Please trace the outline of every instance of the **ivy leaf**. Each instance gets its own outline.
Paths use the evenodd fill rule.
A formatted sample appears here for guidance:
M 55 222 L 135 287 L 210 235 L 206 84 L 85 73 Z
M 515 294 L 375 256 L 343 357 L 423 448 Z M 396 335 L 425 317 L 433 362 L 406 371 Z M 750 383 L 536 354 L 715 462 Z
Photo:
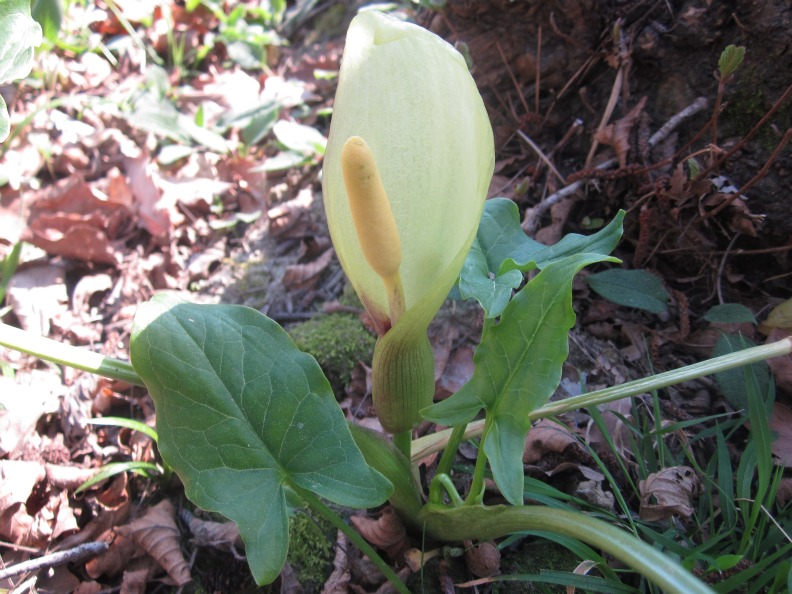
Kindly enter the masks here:
M 644 310 L 658 314 L 664 313 L 667 309 L 669 294 L 663 286 L 662 281 L 646 270 L 628 270 L 616 268 L 589 275 L 586 280 L 590 287 L 601 296 L 617 304 Z
M 40 25 L 31 18 L 30 0 L 3 0 L 0 4 L 0 85 L 18 79 L 24 78 L 30 73 L 33 62 L 33 49 L 42 43 L 42 31 Z M 10 131 L 9 117 L 5 101 L 0 95 L 0 142 L 5 141 Z
M 519 212 L 516 204 L 507 198 L 494 198 L 486 201 L 476 237 L 461 271 L 458 286 L 463 299 L 474 298 L 481 304 L 488 318 L 498 317 L 511 299 L 512 291 L 518 287 L 522 281 L 522 271 L 514 262 L 516 261 L 531 262 L 531 255 L 545 246 L 527 236 L 519 224 Z M 511 260 L 511 265 L 502 266 L 507 260 Z
M 501 314 L 511 298 L 513 290 L 519 287 L 523 279 L 522 273 L 537 268 L 541 269 L 554 262 L 578 253 L 594 253 L 607 254 L 611 252 L 621 236 L 621 229 L 624 213 L 620 212 L 608 226 L 591 236 L 569 234 L 554 246 L 546 246 L 528 237 L 520 226 L 518 206 L 512 201 L 504 198 L 493 198 L 486 202 L 475 240 L 460 274 L 459 289 L 463 298 L 474 298 L 482 305 L 487 318 L 495 318 Z
M 298 350 L 282 328 L 254 309 L 231 305 L 194 305 L 162 293 L 140 307 L 135 319 L 130 349 L 133 366 L 148 387 L 155 404 L 160 454 L 182 479 L 188 498 L 203 509 L 220 513 L 238 523 L 253 575 L 260 584 L 272 582 L 279 575 L 288 551 L 287 487 L 296 486 L 344 506 L 362 508 L 381 504 L 391 492 L 390 482 L 365 463 L 327 381 L 313 357 Z
M 504 309 L 500 322 L 487 327 L 474 356 L 475 369 L 472 379 L 459 391 L 447 399 L 422 411 L 424 417 L 439 424 L 454 425 L 470 421 L 482 407 L 487 411 L 489 431 L 485 436 L 484 450 L 489 460 L 495 480 L 504 496 L 512 503 L 518 505 L 522 503 L 524 482 L 522 460 L 525 439 L 530 427 L 530 412 L 546 403 L 560 382 L 562 365 L 568 354 L 568 331 L 576 322 L 572 304 L 572 279 L 584 266 L 605 260 L 615 260 L 603 254 L 582 253 L 550 263 L 518 293 Z
M 728 303 L 714 306 L 708 310 L 704 316 L 704 320 L 714 323 L 734 324 L 743 323 L 747 323 L 756 324 L 756 319 L 753 313 L 750 309 L 743 305 L 735 303 Z

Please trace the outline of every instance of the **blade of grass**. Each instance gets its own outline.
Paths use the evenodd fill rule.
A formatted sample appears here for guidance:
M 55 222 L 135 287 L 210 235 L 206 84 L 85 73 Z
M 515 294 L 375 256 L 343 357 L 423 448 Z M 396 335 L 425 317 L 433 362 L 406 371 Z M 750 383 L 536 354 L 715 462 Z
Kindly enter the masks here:
M 114 426 L 128 428 L 137 431 L 146 435 L 156 443 L 158 440 L 158 436 L 155 430 L 144 423 L 136 420 L 119 417 L 103 417 L 88 420 L 87 423 L 90 424 L 104 426 Z
M 132 472 L 145 476 L 149 476 L 149 472 L 161 474 L 161 469 L 154 464 L 148 462 L 136 461 L 110 463 L 102 466 L 98 473 L 82 484 L 74 492 L 79 493 L 115 475 L 127 472 Z
M 523 574 L 516 574 L 499 576 L 486 581 L 499 582 L 524 582 L 536 584 L 544 584 L 559 585 L 588 592 L 617 593 L 621 592 L 630 593 L 636 592 L 635 588 L 614 580 L 595 576 L 583 575 L 566 572 L 542 570 L 539 575 Z

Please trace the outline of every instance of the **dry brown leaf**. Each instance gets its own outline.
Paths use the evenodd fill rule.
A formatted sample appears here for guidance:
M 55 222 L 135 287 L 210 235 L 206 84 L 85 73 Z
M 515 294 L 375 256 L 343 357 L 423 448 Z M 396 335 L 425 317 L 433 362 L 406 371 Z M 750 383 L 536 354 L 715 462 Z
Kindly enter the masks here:
M 167 203 L 161 199 L 161 193 L 158 187 L 159 175 L 155 164 L 147 153 L 134 157 L 127 157 L 124 162 L 124 168 L 128 176 L 130 188 L 135 198 L 135 208 L 144 228 L 155 237 L 162 239 L 166 237 L 174 226 L 178 226 L 184 222 L 184 215 L 177 210 L 175 203 Z M 175 197 L 171 194 L 171 198 Z
M 72 534 L 79 531 L 79 526 L 72 507 L 71 507 L 67 491 L 63 490 L 58 492 L 56 497 L 51 498 L 51 502 L 55 510 L 55 515 L 52 522 L 51 540 L 55 540 L 66 534 Z
M 36 525 L 36 518 L 29 515 L 26 506 L 26 501 L 37 484 L 44 480 L 46 475 L 43 464 L 36 462 L 2 460 L 0 464 L 0 537 L 15 544 L 26 546 L 41 546 L 47 542 L 46 536 L 42 537 L 38 532 L 39 526 Z
M 649 475 L 646 480 L 640 481 L 639 488 L 641 495 L 641 501 L 639 514 L 642 519 L 648 521 L 656 521 L 668 519 L 672 516 L 677 515 L 687 518 L 693 514 L 692 500 L 700 493 L 700 480 L 692 468 L 684 466 L 679 466 L 664 469 Z
M 474 369 L 473 359 L 474 349 L 467 345 L 463 345 L 454 350 L 449 359 L 443 371 L 442 376 L 437 384 L 435 398 L 442 398 L 444 394 L 449 395 L 455 393 L 465 385 L 472 377 Z
M 216 198 L 230 189 L 233 184 L 213 179 L 203 178 L 181 179 L 163 177 L 157 182 L 162 193 L 160 201 L 165 204 L 183 204 L 206 214 Z
M 202 546 L 206 546 L 228 551 L 235 552 L 235 547 L 243 547 L 237 523 L 231 521 L 227 522 L 218 522 L 202 520 L 186 512 L 182 512 L 182 519 L 188 518 L 188 525 L 193 536 L 192 540 L 195 545 Z
M 108 274 L 97 274 L 93 275 L 85 275 L 78 281 L 74 288 L 72 295 L 72 311 L 86 321 L 90 318 L 90 301 L 95 294 L 107 291 L 113 288 L 113 278 Z
M 13 277 L 7 293 L 8 299 L 13 308 L 23 330 L 42 336 L 49 335 L 51 321 L 67 308 L 68 299 L 65 281 L 65 272 L 62 267 L 48 264 L 43 266 L 36 266 L 16 272 Z
M 153 562 L 145 564 L 141 567 L 138 567 L 124 571 L 122 581 L 121 590 L 121 594 L 144 594 L 145 592 L 149 577 L 154 569 Z
M 352 516 L 350 520 L 354 528 L 370 543 L 386 552 L 391 559 L 396 559 L 402 556 L 408 545 L 406 530 L 402 522 L 391 507 L 386 507 L 379 518 L 375 520 L 366 516 Z
M 598 410 L 601 414 L 607 434 L 621 456 L 631 459 L 630 447 L 627 439 L 628 431 L 621 417 L 631 420 L 632 398 L 625 398 L 597 406 Z M 607 440 L 600 430 L 593 421 L 589 421 L 586 434 L 586 441 L 591 445 L 607 444 Z
M 46 473 L 44 465 L 38 462 L 14 460 L 0 460 L 0 514 L 4 513 L 9 509 L 20 503 L 25 503 L 29 497 L 34 487 L 45 479 Z
M 76 590 L 80 585 L 80 580 L 64 565 L 60 565 L 48 569 L 39 573 L 36 585 L 38 592 L 59 592 L 70 593 Z
M 776 500 L 780 508 L 783 507 L 792 499 L 792 477 L 786 477 L 781 479 L 780 478 L 779 486 L 776 495 Z
M 298 237 L 306 235 L 308 214 L 309 214 L 314 200 L 312 191 L 308 188 L 302 188 L 295 198 L 277 205 L 269 209 L 267 213 L 271 232 L 274 237 Z
M 50 253 L 81 260 L 112 264 L 118 263 L 122 257 L 109 243 L 126 229 L 130 222 L 130 212 L 125 204 L 114 203 L 78 175 L 73 175 L 43 190 L 32 192 L 29 198 L 33 203 L 28 221 L 29 227 L 24 236 L 25 239 Z
M 601 143 L 612 147 L 618 158 L 620 168 L 626 167 L 627 163 L 627 154 L 631 146 L 630 135 L 632 129 L 643 109 L 647 100 L 647 96 L 643 96 L 639 101 L 624 117 L 611 124 L 597 131 L 595 135 L 595 140 Z
M 117 531 L 121 535 L 129 536 L 166 570 L 169 576 L 180 586 L 184 585 L 192 580 L 189 569 L 181 551 L 180 544 L 179 531 L 174 519 L 174 508 L 169 500 L 164 500 L 155 506 L 148 509 L 144 516 L 125 526 L 120 527 Z
M 562 453 L 570 446 L 574 447 L 578 446 L 578 441 L 567 428 L 547 419 L 541 419 L 530 430 L 527 435 L 523 457 L 523 463 L 532 464 L 537 462 L 548 453 Z
M 283 275 L 282 282 L 285 286 L 291 289 L 303 289 L 308 288 L 317 281 L 320 274 L 327 268 L 331 261 L 334 253 L 333 249 L 328 249 L 315 260 L 304 264 L 297 264 L 286 267 Z
M 351 577 L 349 569 L 349 558 L 346 552 L 348 547 L 348 542 L 346 537 L 339 529 L 335 545 L 335 554 L 333 562 L 333 571 L 326 581 L 321 594 L 346 594 L 349 590 L 349 585 Z
M 103 585 L 98 582 L 91 580 L 87 581 L 84 581 L 74 590 L 72 594 L 97 594 L 105 589 Z
M 100 469 L 94 468 L 83 468 L 75 466 L 70 466 L 51 464 L 46 464 L 45 467 L 47 480 L 51 485 L 60 489 L 73 490 L 80 486 L 81 484 L 90 479 L 100 471 Z
M 130 560 L 140 556 L 144 553 L 132 538 L 119 534 L 115 534 L 108 530 L 100 539 L 105 542 L 112 541 L 108 551 L 90 560 L 85 564 L 86 572 L 91 578 L 97 578 L 103 575 L 110 577 L 116 576 L 120 574 L 129 566 Z
M 106 488 L 96 495 L 97 500 L 106 510 L 117 510 L 129 506 L 128 477 L 128 473 L 121 473 L 114 478 Z M 119 520 L 118 524 L 124 523 Z
M 577 484 L 574 495 L 598 507 L 612 511 L 615 509 L 615 497 L 613 493 L 602 490 L 602 480 L 586 480 Z
M 549 225 L 538 230 L 535 235 L 536 240 L 546 245 L 552 245 L 558 242 L 562 238 L 567 220 L 576 201 L 570 197 L 559 201 L 550 207 L 550 213 L 551 221 Z M 525 218 L 522 224 L 523 229 L 528 229 L 533 223 L 531 208 L 525 213 Z
M 430 332 L 429 337 L 433 353 L 435 365 L 435 372 L 434 379 L 436 383 L 440 380 L 451 355 L 452 348 L 459 335 L 459 328 L 457 324 L 453 323 L 451 319 L 447 318 L 433 324 L 430 328 Z
M 52 368 L 44 370 L 35 370 L 29 373 L 18 373 L 14 379 L 7 377 L 0 377 L 0 456 L 19 457 L 13 454 L 22 450 L 26 445 L 30 437 L 34 435 L 37 422 L 42 415 L 57 412 L 59 408 L 59 400 L 63 393 L 62 382 Z
M 775 401 L 769 421 L 769 427 L 774 436 L 771 446 L 771 451 L 778 459 L 778 464 L 788 468 L 792 468 L 792 409 Z

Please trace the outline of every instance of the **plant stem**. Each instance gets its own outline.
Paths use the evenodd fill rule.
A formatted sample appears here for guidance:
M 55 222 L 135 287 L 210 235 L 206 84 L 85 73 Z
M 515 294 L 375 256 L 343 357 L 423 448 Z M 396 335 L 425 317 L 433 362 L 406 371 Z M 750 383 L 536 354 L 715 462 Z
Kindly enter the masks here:
M 452 429 L 452 433 L 439 462 L 436 472 L 436 476 L 441 474 L 450 475 L 450 471 L 458 448 L 461 442 L 465 432 L 465 425 L 457 425 Z
M 487 457 L 484 451 L 484 446 L 486 438 L 492 426 L 492 416 L 487 416 L 479 445 L 475 467 L 469 491 L 465 501 L 465 505 L 471 505 L 480 504 L 482 496 L 484 483 L 484 479 L 487 463 Z
M 361 535 L 345 522 L 317 497 L 310 492 L 291 484 L 289 486 L 302 498 L 307 502 L 310 507 L 322 517 L 344 533 L 377 567 L 394 587 L 402 594 L 411 594 L 408 588 L 395 572 L 391 568 L 378 554 L 374 549 Z
M 531 420 L 549 417 L 573 410 L 590 407 L 660 389 L 705 376 L 779 356 L 788 355 L 792 350 L 792 338 L 786 338 L 776 342 L 747 349 L 634 381 L 554 402 L 539 408 L 530 413 Z M 418 460 L 443 449 L 450 439 L 453 430 L 449 429 L 414 440 L 412 447 L 412 460 Z M 467 439 L 481 435 L 484 430 L 484 419 L 468 424 L 465 429 L 463 439 Z
M 412 433 L 411 431 L 406 431 L 393 434 L 392 438 L 395 446 L 409 459 L 411 455 Z
M 129 362 L 104 356 L 86 349 L 69 345 L 4 324 L 0 324 L 0 345 L 35 356 L 41 359 L 68 366 L 102 376 L 127 382 L 134 385 L 145 386 Z
M 546 531 L 574 538 L 604 551 L 643 575 L 664 591 L 673 594 L 713 594 L 713 590 L 660 551 L 622 529 L 580 512 L 548 508 L 544 506 L 468 506 L 449 508 L 428 505 L 418 519 L 424 523 L 428 535 L 439 540 L 450 541 L 460 541 L 468 539 L 491 539 L 517 532 L 532 530 Z

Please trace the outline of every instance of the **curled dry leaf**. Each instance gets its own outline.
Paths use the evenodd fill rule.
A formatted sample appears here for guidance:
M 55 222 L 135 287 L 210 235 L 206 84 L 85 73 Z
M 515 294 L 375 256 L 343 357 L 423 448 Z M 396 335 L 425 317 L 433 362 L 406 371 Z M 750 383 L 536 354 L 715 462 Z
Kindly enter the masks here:
M 792 468 L 792 409 L 782 404 L 775 402 L 773 408 L 769 421 L 770 429 L 774 436 L 771 446 L 771 451 L 778 459 L 778 463 L 787 468 Z
M 70 466 L 51 464 L 46 464 L 45 467 L 47 480 L 51 485 L 61 489 L 74 490 L 86 481 L 90 479 L 99 472 L 99 469 L 93 468 L 82 468 L 75 466 Z
M 120 534 L 115 534 L 109 530 L 101 536 L 100 540 L 107 542 L 112 541 L 108 551 L 90 560 L 85 564 L 86 572 L 91 578 L 97 578 L 103 575 L 111 577 L 121 574 L 129 566 L 130 560 L 140 556 L 144 553 L 131 538 Z
M 612 511 L 615 509 L 615 497 L 612 492 L 607 492 L 602 489 L 602 481 L 598 480 L 588 480 L 580 482 L 577 486 L 574 495 L 594 505 Z
M 37 462 L 2 460 L 0 464 L 0 536 L 16 544 L 26 544 L 33 524 L 33 518 L 29 516 L 25 505 L 34 487 L 46 477 L 44 466 Z
M 524 464 L 532 464 L 538 462 L 545 455 L 549 453 L 562 453 L 569 447 L 577 447 L 578 443 L 576 439 L 567 428 L 547 419 L 541 419 L 529 432 L 526 441 L 523 457 Z
M 646 480 L 640 481 L 639 488 L 641 494 L 640 515 L 641 519 L 648 521 L 657 521 L 667 519 L 675 515 L 690 517 L 693 513 L 692 501 L 700 492 L 700 480 L 692 468 L 684 466 L 679 466 L 664 469 L 649 475 Z
M 317 281 L 319 276 L 327 267 L 331 262 L 334 252 L 331 248 L 324 252 L 315 260 L 302 264 L 289 265 L 284 272 L 282 283 L 287 287 L 291 289 L 302 289 L 309 288 Z
M 177 585 L 181 586 L 191 581 L 189 569 L 180 549 L 179 531 L 174 519 L 174 509 L 169 500 L 164 500 L 148 510 L 144 516 L 125 526 L 118 528 L 118 533 L 130 537 L 164 568 Z
M 300 237 L 305 235 L 309 224 L 310 212 L 314 201 L 312 190 L 305 188 L 298 192 L 297 197 L 270 208 L 267 213 L 271 232 L 274 237 L 281 238 Z
M 31 197 L 33 204 L 28 222 L 29 226 L 23 238 L 50 253 L 80 260 L 117 265 L 122 256 L 110 244 L 129 226 L 131 213 L 125 204 L 113 202 L 77 174 L 42 190 Z
M 336 552 L 333 562 L 333 571 L 325 583 L 321 594 L 346 594 L 349 590 L 349 585 L 351 577 L 349 569 L 349 558 L 346 552 L 348 544 L 346 536 L 339 529 L 337 536 L 335 547 Z
M 412 572 L 418 572 L 429 561 L 442 553 L 442 549 L 436 549 L 428 551 L 420 550 L 416 548 L 411 548 L 406 551 L 404 555 L 405 561 L 410 568 Z
M 780 508 L 783 507 L 792 500 L 792 478 L 782 478 L 779 483 L 779 487 L 776 493 L 776 500 Z
M 633 108 L 631 111 L 622 118 L 611 124 L 597 131 L 595 138 L 598 142 L 612 147 L 618 158 L 620 168 L 626 167 L 627 163 L 627 154 L 631 146 L 630 137 L 631 131 L 646 103 L 647 98 L 645 95 Z
M 144 566 L 124 571 L 122 581 L 121 590 L 122 594 L 145 594 L 147 583 L 152 570 L 151 566 Z
M 363 516 L 352 516 L 350 520 L 355 529 L 370 543 L 386 552 L 391 559 L 396 559 L 404 553 L 408 545 L 405 527 L 392 508 L 388 507 L 383 510 L 382 515 L 376 520 Z
M 633 398 L 625 398 L 597 406 L 598 410 L 601 414 L 607 434 L 620 456 L 628 459 L 632 457 L 630 450 L 628 436 L 628 430 L 621 418 L 632 419 L 631 412 Z M 593 445 L 609 443 L 606 437 L 592 420 L 587 424 L 586 435 L 587 442 Z
M 223 522 L 205 521 L 198 518 L 184 510 L 181 515 L 182 519 L 186 520 L 192 534 L 194 544 L 201 546 L 207 546 L 229 551 L 235 554 L 235 548 L 243 546 L 238 527 L 235 522 Z
M 469 541 L 465 541 L 465 559 L 468 569 L 476 576 L 481 578 L 494 576 L 500 574 L 500 563 L 501 555 L 499 550 L 493 541 L 485 541 L 474 545 Z

